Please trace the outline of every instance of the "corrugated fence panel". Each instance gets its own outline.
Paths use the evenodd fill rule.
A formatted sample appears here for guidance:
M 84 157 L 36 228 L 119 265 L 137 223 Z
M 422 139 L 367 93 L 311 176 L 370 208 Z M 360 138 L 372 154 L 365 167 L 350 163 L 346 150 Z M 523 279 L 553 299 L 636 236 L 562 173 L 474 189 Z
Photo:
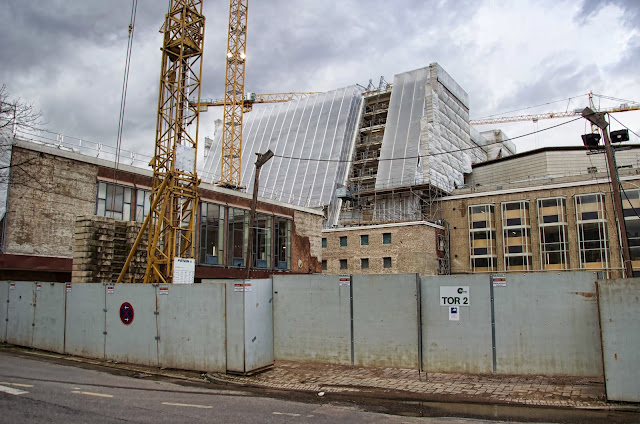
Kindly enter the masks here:
M 640 402 L 640 379 L 637 372 L 640 368 L 640 278 L 633 279 L 626 279 L 598 281 L 599 305 L 602 329 L 602 342 L 607 398 L 608 400 L 632 402 Z
M 7 281 L 0 281 L 0 342 L 6 342 L 7 320 L 8 298 L 8 294 L 9 284 Z
M 273 301 L 272 280 L 270 279 L 257 279 L 245 280 L 245 284 L 251 284 L 248 291 L 245 289 L 245 342 L 245 371 L 250 372 L 268 366 L 273 365 L 274 361 L 273 338 Z
M 157 290 L 158 308 L 158 340 L 159 365 L 164 367 L 217 372 L 226 372 L 226 339 L 225 316 L 225 284 L 197 284 L 195 285 L 181 285 L 159 286 Z
M 32 347 L 36 348 L 60 353 L 64 353 L 65 307 L 65 283 L 41 282 L 36 282 L 35 291 L 36 301 Z
M 31 282 L 16 281 L 18 282 L 9 282 L 9 299 L 7 317 L 7 342 L 11 344 L 31 347 L 33 339 L 33 329 L 35 305 L 35 284 Z
M 350 297 L 350 286 L 340 285 L 340 278 L 335 275 L 324 275 L 292 276 L 273 275 L 274 311 L 274 348 L 275 358 L 279 360 L 289 360 L 312 361 L 342 364 L 351 364 Z
M 589 272 L 569 272 L 565 273 L 536 273 L 506 274 L 506 287 L 494 287 L 497 372 L 505 374 L 534 374 L 588 376 L 602 376 L 602 370 L 596 289 L 596 274 Z
M 417 285 L 419 280 L 416 274 L 398 274 L 394 275 L 352 275 L 353 293 L 353 317 L 354 365 L 415 368 L 419 366 Z
M 156 288 L 150 284 L 119 284 L 114 286 L 113 292 L 106 290 L 106 331 L 105 358 L 121 362 L 148 365 L 158 365 L 158 355 L 156 311 Z
M 423 367 L 428 372 L 439 372 L 492 373 L 491 311 L 489 277 L 485 275 L 421 277 L 422 313 L 423 324 L 422 328 L 423 358 Z M 469 287 L 469 305 L 458 307 L 458 316 L 450 316 L 449 306 L 441 306 L 440 297 L 440 288 L 449 286 L 458 287 Z
M 67 286 L 66 295 L 65 353 L 85 357 L 103 359 L 105 352 L 105 288 L 104 284 L 88 283 L 79 283 Z

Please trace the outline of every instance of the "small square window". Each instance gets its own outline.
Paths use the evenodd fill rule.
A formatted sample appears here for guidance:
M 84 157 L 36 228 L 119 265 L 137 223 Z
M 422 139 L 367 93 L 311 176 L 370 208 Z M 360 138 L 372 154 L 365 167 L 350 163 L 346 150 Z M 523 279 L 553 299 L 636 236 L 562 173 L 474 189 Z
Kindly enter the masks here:
M 361 235 L 360 237 L 361 241 L 361 245 L 366 246 L 364 245 L 369 245 L 369 236 L 367 235 Z
M 391 233 L 383 233 L 383 244 L 391 244 Z
M 361 269 L 368 269 L 369 267 L 369 259 L 367 258 L 361 258 Z
M 326 248 L 327 246 L 327 238 L 323 237 L 322 240 L 322 248 Z
M 322 270 L 325 271 L 327 270 L 327 260 L 322 260 L 321 265 L 322 263 Z
M 341 236 L 340 239 L 340 246 L 342 247 L 346 247 L 347 245 L 347 236 Z
M 392 261 L 391 257 L 383 257 L 383 268 L 391 268 L 392 266 Z
M 347 259 L 340 259 L 340 268 L 341 270 L 345 270 L 349 268 L 348 267 Z

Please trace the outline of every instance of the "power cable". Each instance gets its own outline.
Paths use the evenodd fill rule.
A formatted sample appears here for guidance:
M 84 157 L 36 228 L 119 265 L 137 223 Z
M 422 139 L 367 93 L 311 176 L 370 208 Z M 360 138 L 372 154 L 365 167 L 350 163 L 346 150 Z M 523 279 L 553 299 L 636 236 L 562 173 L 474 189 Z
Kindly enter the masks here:
M 378 161 L 386 161 L 399 160 L 416 159 L 426 157 L 430 157 L 459 152 L 481 148 L 477 146 L 472 146 L 443 152 L 439 152 L 407 157 L 388 158 L 384 159 L 379 157 Z M 503 140 L 489 143 L 485 146 L 496 144 L 501 144 L 507 141 L 511 141 L 555 128 L 583 119 L 582 116 L 574 119 L 546 128 Z M 307 161 L 329 162 L 336 163 L 353 162 L 352 158 L 348 160 L 313 158 L 307 158 L 288 156 L 274 154 L 274 157 L 285 159 Z

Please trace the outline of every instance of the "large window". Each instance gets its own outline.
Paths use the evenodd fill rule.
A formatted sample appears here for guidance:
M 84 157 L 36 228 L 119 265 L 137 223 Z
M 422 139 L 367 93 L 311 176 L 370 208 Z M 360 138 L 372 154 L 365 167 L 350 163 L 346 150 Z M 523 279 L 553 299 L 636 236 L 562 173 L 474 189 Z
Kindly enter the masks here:
M 537 199 L 538 218 L 538 222 L 540 238 L 540 246 L 541 266 L 543 270 L 557 270 L 568 269 L 567 219 L 566 214 L 566 199 L 563 197 Z
M 150 211 L 150 197 L 151 191 L 142 189 L 136 189 L 136 204 L 135 221 L 139 222 L 143 222 L 146 217 Z
M 201 203 L 200 224 L 200 263 L 215 265 L 222 265 L 224 258 L 223 254 L 224 250 L 223 241 L 224 243 L 224 207 L 214 204 L 204 202 Z
M 630 258 L 632 262 L 633 272 L 633 276 L 636 277 L 640 276 L 640 190 L 625 190 L 622 194 L 622 201 L 630 254 Z
M 609 266 L 609 255 L 607 229 L 607 222 L 605 214 L 605 197 L 601 192 L 596 194 L 576 195 L 575 197 L 577 226 L 579 246 L 580 267 L 590 269 L 606 271 Z
M 530 270 L 532 257 L 531 248 L 531 230 L 529 214 L 529 200 L 524 201 L 506 202 L 502 202 L 502 219 L 505 271 L 513 271 Z
M 98 193 L 96 209 L 96 215 L 114 218 L 118 220 L 130 220 L 131 216 L 132 188 L 101 181 L 98 184 Z
M 253 260 L 252 267 L 257 268 L 271 268 L 271 261 L 272 257 L 271 248 L 271 240 L 272 216 L 264 214 L 257 213 L 255 217 L 254 236 L 252 246 L 252 256 Z
M 497 257 L 495 239 L 496 241 L 496 234 L 494 224 L 494 205 L 491 204 L 470 206 L 468 215 L 469 219 L 470 264 L 472 272 L 490 272 L 496 270 Z
M 249 211 L 232 207 L 229 208 L 228 225 L 227 261 L 227 266 L 240 267 L 245 266 L 246 247 L 248 242 Z
M 292 221 L 289 219 L 279 217 L 275 217 L 274 230 L 274 237 L 275 247 L 274 251 L 275 255 L 275 268 L 280 269 L 291 269 L 291 233 Z

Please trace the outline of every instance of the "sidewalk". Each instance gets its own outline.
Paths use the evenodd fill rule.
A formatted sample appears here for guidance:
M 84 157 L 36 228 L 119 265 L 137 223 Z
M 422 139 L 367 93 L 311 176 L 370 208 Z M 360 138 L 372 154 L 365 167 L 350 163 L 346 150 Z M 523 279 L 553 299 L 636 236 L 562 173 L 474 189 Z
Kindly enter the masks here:
M 530 376 L 453 374 L 435 373 L 424 374 L 412 369 L 357 367 L 338 365 L 304 363 L 277 361 L 274 368 L 252 376 L 239 376 L 216 373 L 207 374 L 210 379 L 249 386 L 305 391 L 327 394 L 332 393 L 346 393 L 355 394 L 378 393 L 410 399 L 444 402 L 465 402 L 516 405 L 528 405 L 590 409 L 620 409 L 614 404 L 606 403 L 604 380 L 599 378 Z

